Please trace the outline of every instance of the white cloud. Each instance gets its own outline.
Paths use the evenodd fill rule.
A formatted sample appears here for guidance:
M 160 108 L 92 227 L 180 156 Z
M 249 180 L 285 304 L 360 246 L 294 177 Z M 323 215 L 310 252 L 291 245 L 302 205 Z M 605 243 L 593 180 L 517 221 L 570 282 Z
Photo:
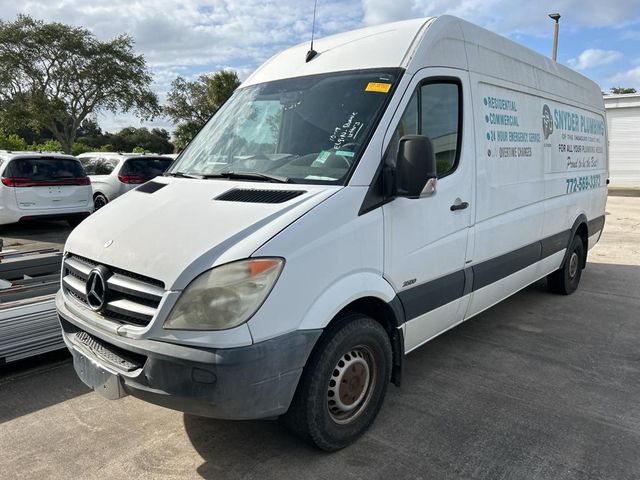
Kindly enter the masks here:
M 313 8 L 313 0 L 108 0 L 93 1 L 79 0 L 0 0 L 0 20 L 12 20 L 19 12 L 47 21 L 57 21 L 89 28 L 99 39 L 106 40 L 122 33 L 128 33 L 134 38 L 136 51 L 143 53 L 154 74 L 154 88 L 163 99 L 172 81 L 178 74 L 191 78 L 203 73 L 228 68 L 238 71 L 241 78 L 245 78 L 259 65 L 275 53 L 289 46 L 310 39 Z M 319 0 L 316 33 L 321 36 L 352 29 L 361 25 L 362 11 L 359 2 L 353 4 L 339 0 Z M 115 116 L 106 113 L 100 117 L 102 126 L 112 131 L 120 128 L 124 122 L 137 124 L 135 117 L 125 114 Z M 158 119 L 159 123 L 168 124 L 166 120 Z
M 504 35 L 519 33 L 548 36 L 552 34 L 552 23 L 547 14 L 558 11 L 562 14 L 561 29 L 575 30 L 584 27 L 622 26 L 630 22 L 640 14 L 640 3 L 636 0 L 618 0 L 614 2 L 604 2 L 600 0 L 540 0 L 533 2 L 516 2 L 509 0 L 362 0 L 365 24 L 375 24 L 400 19 L 447 14 L 455 15 Z
M 134 38 L 136 51 L 143 53 L 154 74 L 154 88 L 162 99 L 177 74 L 192 78 L 202 73 L 228 68 L 236 69 L 242 78 L 273 54 L 289 46 L 309 39 L 314 0 L 0 0 L 0 20 L 11 20 L 20 12 L 48 21 L 57 21 L 87 27 L 101 39 L 111 38 L 121 33 L 129 33 Z M 617 0 L 613 2 L 598 0 L 539 0 L 535 2 L 516 2 L 512 0 L 318 0 L 317 35 L 322 36 L 367 25 L 415 17 L 448 14 L 459 16 L 503 35 L 529 34 L 550 37 L 553 23 L 546 15 L 555 10 L 562 12 L 561 30 L 575 30 L 585 27 L 612 26 L 623 31 L 634 31 L 633 21 L 640 17 L 640 0 Z M 138 123 L 131 115 L 106 115 L 102 121 L 104 127 L 114 131 L 124 123 Z M 170 123 L 164 119 L 158 119 L 164 126 Z
M 609 64 L 622 58 L 623 54 L 620 52 L 613 50 L 591 49 L 585 49 L 577 58 L 569 59 L 568 62 L 569 66 L 578 70 L 585 70 Z
M 640 92 L 640 65 L 626 71 L 620 72 L 612 76 L 607 80 L 607 84 L 611 86 L 630 87 L 636 88 Z
M 234 62 L 260 63 L 272 54 L 286 46 L 301 42 L 311 35 L 312 1 L 283 0 L 279 1 L 237 0 L 118 0 L 88 2 L 81 0 L 30 0 L 21 4 L 12 0 L 0 0 L 0 18 L 9 19 L 19 12 L 50 21 L 54 20 L 87 27 L 103 40 L 121 33 L 130 33 L 136 41 L 136 49 L 144 53 L 151 66 L 189 65 L 211 65 Z M 360 24 L 362 12 L 358 3 L 356 9 L 341 0 L 321 1 L 318 7 L 319 33 L 324 34 L 351 29 Z

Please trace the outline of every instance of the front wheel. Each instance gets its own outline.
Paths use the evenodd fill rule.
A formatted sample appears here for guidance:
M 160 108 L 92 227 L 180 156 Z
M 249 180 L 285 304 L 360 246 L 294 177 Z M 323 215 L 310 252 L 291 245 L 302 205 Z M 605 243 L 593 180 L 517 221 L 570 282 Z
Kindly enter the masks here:
M 336 326 L 326 332 L 308 362 L 289 410 L 283 419 L 286 425 L 296 433 L 326 451 L 335 451 L 348 445 L 361 436 L 370 426 L 381 408 L 391 376 L 392 352 L 389 336 L 383 327 L 370 317 L 360 314 L 350 314 L 339 320 Z
M 547 283 L 548 287 L 551 292 L 566 295 L 572 294 L 578 287 L 581 278 L 581 274 L 584 266 L 585 252 L 585 246 L 581 237 L 577 234 L 573 240 L 570 247 L 568 256 L 563 266 L 559 269 L 547 276 Z

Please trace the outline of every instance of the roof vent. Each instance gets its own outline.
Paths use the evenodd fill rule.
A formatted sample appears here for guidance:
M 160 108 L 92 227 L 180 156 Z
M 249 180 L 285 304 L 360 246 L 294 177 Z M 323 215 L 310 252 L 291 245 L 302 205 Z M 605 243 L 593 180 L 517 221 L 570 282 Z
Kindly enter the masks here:
M 167 184 L 151 181 L 149 181 L 136 188 L 136 190 L 141 192 L 150 194 L 155 192 L 168 185 Z
M 284 203 L 305 193 L 307 191 L 299 190 L 270 190 L 248 189 L 232 189 L 213 199 L 215 200 L 236 202 L 259 203 L 275 204 L 280 203 Z

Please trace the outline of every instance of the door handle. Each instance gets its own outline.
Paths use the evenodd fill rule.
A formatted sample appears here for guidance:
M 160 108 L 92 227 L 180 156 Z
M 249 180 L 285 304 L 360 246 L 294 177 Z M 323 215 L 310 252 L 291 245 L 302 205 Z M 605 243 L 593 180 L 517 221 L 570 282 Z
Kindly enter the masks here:
M 458 203 L 451 205 L 450 210 L 453 211 L 461 210 L 466 209 L 469 205 L 469 203 L 467 202 L 462 202 Z

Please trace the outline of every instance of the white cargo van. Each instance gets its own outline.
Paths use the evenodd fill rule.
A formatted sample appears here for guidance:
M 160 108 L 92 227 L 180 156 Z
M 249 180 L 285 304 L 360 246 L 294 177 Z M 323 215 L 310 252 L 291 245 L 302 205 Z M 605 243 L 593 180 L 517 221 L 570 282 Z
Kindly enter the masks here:
M 85 221 L 68 239 L 57 306 L 66 341 L 81 379 L 110 399 L 128 395 L 197 415 L 231 419 L 282 418 L 290 427 L 325 450 L 339 449 L 360 437 L 377 415 L 390 382 L 400 385 L 404 356 L 429 340 L 545 276 L 552 291 L 568 295 L 577 288 L 588 252 L 602 234 L 607 188 L 606 133 L 600 87 L 580 75 L 506 39 L 458 19 L 448 16 L 387 24 L 317 40 L 315 56 L 304 44 L 276 55 L 250 76 L 194 139 L 166 174 L 137 188 Z

